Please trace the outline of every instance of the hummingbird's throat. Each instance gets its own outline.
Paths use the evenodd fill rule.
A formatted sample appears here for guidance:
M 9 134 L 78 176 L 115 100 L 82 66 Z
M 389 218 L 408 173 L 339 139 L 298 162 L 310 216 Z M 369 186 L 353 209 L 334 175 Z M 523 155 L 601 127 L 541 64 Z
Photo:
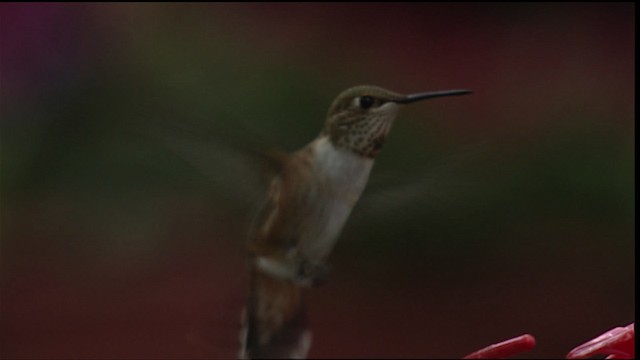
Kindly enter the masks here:
M 345 126 L 341 126 L 330 134 L 331 140 L 334 145 L 338 147 L 347 149 L 363 157 L 371 158 L 375 158 L 380 151 L 389 133 L 393 123 L 393 118 L 386 116 L 380 116 L 378 117 L 369 117 Z

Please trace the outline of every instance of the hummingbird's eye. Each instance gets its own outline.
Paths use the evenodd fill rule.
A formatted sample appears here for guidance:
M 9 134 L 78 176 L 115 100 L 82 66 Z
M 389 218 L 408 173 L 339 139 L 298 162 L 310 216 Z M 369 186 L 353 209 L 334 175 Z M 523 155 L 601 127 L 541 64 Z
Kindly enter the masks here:
M 363 96 L 359 98 L 359 104 L 360 108 L 365 109 L 367 109 L 373 106 L 375 102 L 374 98 L 370 96 Z

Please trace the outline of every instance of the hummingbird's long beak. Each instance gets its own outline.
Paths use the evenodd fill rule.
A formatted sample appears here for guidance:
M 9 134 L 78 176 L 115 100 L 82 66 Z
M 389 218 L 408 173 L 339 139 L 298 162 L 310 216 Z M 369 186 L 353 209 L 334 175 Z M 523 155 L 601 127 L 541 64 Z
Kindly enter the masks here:
M 447 90 L 445 91 L 438 91 L 421 93 L 408 95 L 404 98 L 399 100 L 395 100 L 396 103 L 405 104 L 411 103 L 422 100 L 439 97 L 463 95 L 473 93 L 469 90 Z

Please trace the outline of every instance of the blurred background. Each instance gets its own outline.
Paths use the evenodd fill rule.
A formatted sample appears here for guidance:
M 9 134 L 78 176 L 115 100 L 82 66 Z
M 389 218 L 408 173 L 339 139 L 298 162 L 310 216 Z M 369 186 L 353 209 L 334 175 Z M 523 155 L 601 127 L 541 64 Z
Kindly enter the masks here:
M 259 164 L 250 153 L 270 149 L 293 151 L 311 141 L 321 129 L 328 106 L 339 92 L 356 84 L 374 84 L 404 93 L 461 88 L 473 89 L 474 95 L 439 99 L 414 105 L 402 113 L 376 163 L 368 186 L 331 256 L 332 272 L 327 285 L 307 293 L 314 336 L 310 357 L 458 358 L 487 345 L 528 332 L 537 337 L 537 348 L 521 357 L 563 357 L 571 348 L 613 327 L 635 320 L 634 235 L 634 82 L 634 4 L 457 4 L 0 4 L 1 69 L 1 192 L 0 355 L 4 358 L 224 358 L 236 356 L 240 313 L 248 289 L 244 248 L 248 225 L 264 190 Z

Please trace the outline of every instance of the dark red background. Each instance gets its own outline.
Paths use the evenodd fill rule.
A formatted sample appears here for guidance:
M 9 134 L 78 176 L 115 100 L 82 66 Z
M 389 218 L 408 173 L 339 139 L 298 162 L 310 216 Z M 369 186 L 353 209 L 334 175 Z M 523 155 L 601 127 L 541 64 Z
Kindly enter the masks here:
M 523 357 L 561 358 L 573 347 L 613 327 L 629 324 L 635 318 L 634 237 L 634 4 L 331 4 L 1 4 L 0 10 L 2 106 L 0 356 L 4 358 L 227 358 L 236 356 L 240 314 L 247 288 L 243 241 L 260 182 L 245 174 L 244 159 L 220 144 L 239 144 L 258 133 L 269 146 L 292 150 L 310 140 L 319 129 L 328 103 L 347 86 L 371 82 L 402 92 L 471 88 L 475 94 L 412 108 L 396 126 L 374 170 L 370 184 L 332 256 L 333 269 L 328 285 L 307 293 L 314 336 L 310 357 L 458 358 L 487 345 L 529 332 L 537 338 L 536 348 Z M 210 172 L 203 178 L 180 157 L 150 139 L 166 123 L 183 125 L 201 117 L 204 121 L 187 127 L 194 142 L 209 133 L 202 145 L 191 145 Z

